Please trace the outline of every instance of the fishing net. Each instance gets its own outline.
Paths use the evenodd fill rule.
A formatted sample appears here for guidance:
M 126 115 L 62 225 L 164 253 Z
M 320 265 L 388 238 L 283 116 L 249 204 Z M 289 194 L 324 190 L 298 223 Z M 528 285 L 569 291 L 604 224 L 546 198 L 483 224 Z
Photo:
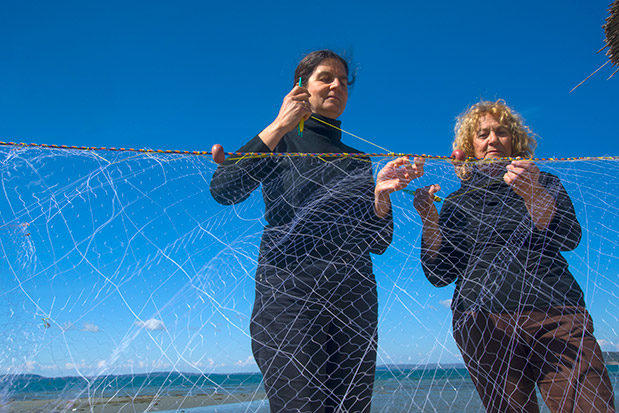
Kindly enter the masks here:
M 460 219 L 476 219 L 488 225 L 460 236 L 475 241 L 504 222 L 503 214 L 514 209 L 507 199 L 494 197 L 495 208 L 481 217 L 469 197 L 489 197 L 493 183 L 476 184 L 459 198 L 446 198 L 462 186 L 449 159 L 427 159 L 424 176 L 393 196 L 393 225 L 372 217 L 371 177 L 392 158 L 385 156 L 284 156 L 276 158 L 240 157 L 247 194 L 220 185 L 218 204 L 209 190 L 217 166 L 210 157 L 179 153 L 80 150 L 6 146 L 0 148 L 0 245 L 4 258 L 0 263 L 0 411 L 176 411 L 202 405 L 199 411 L 269 411 L 267 390 L 251 349 L 253 345 L 274 374 L 271 397 L 289 398 L 276 389 L 296 390 L 289 382 L 323 377 L 325 369 L 341 368 L 347 378 L 308 392 L 337 399 L 339 394 L 353 394 L 366 380 L 364 363 L 376 352 L 377 368 L 372 381 L 372 411 L 483 412 L 482 402 L 453 335 L 454 282 L 438 289 L 427 280 L 422 264 L 421 224 L 410 191 L 429 184 L 441 183 L 439 209 L 454 207 Z M 615 158 L 536 161 L 541 170 L 555 176 L 570 198 L 583 233 L 574 249 L 562 253 L 583 294 L 615 393 L 617 388 L 619 352 L 618 287 L 619 163 Z M 475 314 L 500 310 L 498 292 L 524 300 L 544 299 L 553 295 L 552 283 L 527 280 L 517 283 L 505 276 L 520 258 L 513 253 L 530 245 L 531 222 L 507 218 L 513 229 L 503 241 L 511 246 L 472 264 L 495 276 L 479 287 L 472 301 Z M 578 363 L 579 351 L 567 346 L 556 353 Z M 268 178 L 281 190 L 262 193 L 259 182 Z M 499 360 L 505 348 L 483 348 L 488 357 Z M 462 259 L 476 254 L 450 239 Z M 529 268 L 544 262 L 543 254 L 529 254 Z M 320 357 L 335 352 L 343 355 L 339 363 Z M 478 352 L 482 344 L 469 339 L 465 344 Z M 515 336 L 539 342 L 532 332 Z M 486 382 L 497 384 L 501 378 L 486 375 Z M 526 331 L 517 320 L 503 321 Z M 479 337 L 495 328 L 486 323 Z M 553 244 L 553 239 L 541 237 L 537 242 Z M 543 412 L 543 394 L 536 394 Z

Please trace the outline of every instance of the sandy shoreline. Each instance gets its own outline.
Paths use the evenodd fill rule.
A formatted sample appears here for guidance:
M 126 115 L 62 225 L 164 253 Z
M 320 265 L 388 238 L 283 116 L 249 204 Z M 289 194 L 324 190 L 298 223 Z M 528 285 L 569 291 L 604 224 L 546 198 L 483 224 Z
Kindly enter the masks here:
M 178 410 L 188 408 L 236 403 L 258 400 L 266 398 L 265 393 L 247 394 L 242 393 L 233 395 L 220 393 L 204 394 L 189 396 L 139 396 L 132 398 L 127 396 L 107 398 L 84 398 L 73 400 L 40 400 L 14 401 L 7 404 L 0 404 L 0 411 L 14 413 L 84 412 L 107 413 L 116 413 L 153 412 L 169 410 Z

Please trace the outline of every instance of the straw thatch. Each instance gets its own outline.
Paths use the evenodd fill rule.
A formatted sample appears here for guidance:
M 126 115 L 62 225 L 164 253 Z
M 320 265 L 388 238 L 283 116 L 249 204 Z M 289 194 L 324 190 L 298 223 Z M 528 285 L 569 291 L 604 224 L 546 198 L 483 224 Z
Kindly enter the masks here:
M 610 14 L 603 26 L 606 37 L 605 42 L 608 49 L 606 53 L 613 65 L 619 66 L 619 0 L 615 0 L 612 4 L 609 5 L 609 12 Z
M 607 17 L 606 22 L 602 27 L 605 31 L 606 38 L 605 39 L 605 46 L 597 52 L 599 53 L 608 48 L 606 54 L 609 58 L 609 61 L 607 61 L 596 70 L 588 76 L 571 90 L 570 93 L 572 92 L 609 63 L 615 66 L 619 66 L 619 0 L 616 0 L 609 5 L 609 17 Z M 618 68 L 608 79 L 612 78 L 619 70 Z

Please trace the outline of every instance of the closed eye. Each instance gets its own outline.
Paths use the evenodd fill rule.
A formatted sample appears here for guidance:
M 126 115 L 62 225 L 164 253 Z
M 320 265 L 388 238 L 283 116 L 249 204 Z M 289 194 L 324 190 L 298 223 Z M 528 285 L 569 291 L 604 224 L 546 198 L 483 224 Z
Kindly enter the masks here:
M 501 127 L 496 130 L 496 134 L 499 136 L 504 137 L 511 135 L 510 134 L 509 130 L 507 128 Z

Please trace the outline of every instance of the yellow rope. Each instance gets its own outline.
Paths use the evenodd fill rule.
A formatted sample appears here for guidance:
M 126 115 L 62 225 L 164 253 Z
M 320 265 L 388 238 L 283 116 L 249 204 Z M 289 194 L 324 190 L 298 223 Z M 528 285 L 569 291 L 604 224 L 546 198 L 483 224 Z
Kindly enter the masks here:
M 393 152 L 372 142 L 360 137 L 360 136 L 354 134 L 344 130 L 336 126 L 322 120 L 314 116 L 311 116 L 311 118 L 322 123 L 340 131 L 356 138 L 360 140 L 376 147 L 389 153 L 393 153 Z

